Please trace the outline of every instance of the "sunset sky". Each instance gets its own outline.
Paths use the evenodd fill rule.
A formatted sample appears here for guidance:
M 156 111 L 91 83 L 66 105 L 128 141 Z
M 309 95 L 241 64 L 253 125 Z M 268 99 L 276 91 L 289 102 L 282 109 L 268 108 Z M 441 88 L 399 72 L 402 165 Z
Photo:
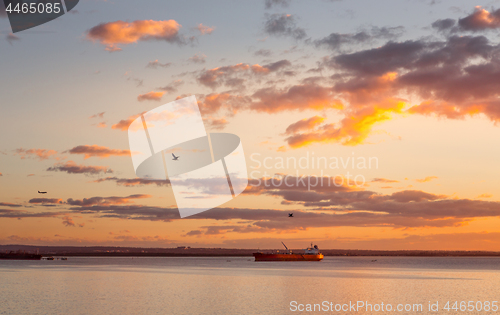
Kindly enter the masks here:
M 1 95 L 0 154 L 0 244 L 59 245 L 102 245 L 159 247 L 191 246 L 195 247 L 280 248 L 282 240 L 291 248 L 303 248 L 313 241 L 321 248 L 364 249 L 500 250 L 500 16 L 500 1 L 416 0 L 350 1 L 342 0 L 176 1 L 112 1 L 82 0 L 72 12 L 38 27 L 12 34 L 4 8 L 0 8 Z M 240 196 L 214 209 L 181 220 L 169 182 L 137 179 L 130 156 L 127 127 L 139 114 L 188 95 L 196 95 L 207 132 L 227 132 L 240 136 L 246 158 L 249 186 Z M 299 184 L 284 186 L 271 180 L 287 175 L 294 184 L 297 177 L 309 180 L 323 178 L 323 184 L 309 187 Z M 320 157 L 328 161 L 327 167 L 316 163 Z M 301 161 L 303 166 L 279 161 Z M 326 185 L 341 180 L 342 185 Z

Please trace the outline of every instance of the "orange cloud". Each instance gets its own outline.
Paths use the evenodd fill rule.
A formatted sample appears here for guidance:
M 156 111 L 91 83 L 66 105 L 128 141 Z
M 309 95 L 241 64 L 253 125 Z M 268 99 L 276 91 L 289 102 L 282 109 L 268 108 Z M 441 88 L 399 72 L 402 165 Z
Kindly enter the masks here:
M 66 203 L 73 206 L 82 206 L 82 207 L 98 205 L 101 206 L 128 204 L 133 203 L 133 199 L 144 199 L 151 198 L 151 195 L 141 194 L 135 194 L 137 195 L 132 195 L 125 197 L 114 197 L 116 196 L 109 197 L 97 197 L 85 198 L 81 200 L 76 200 L 69 198 Z
M 425 101 L 420 104 L 413 106 L 408 109 L 408 113 L 415 114 L 419 114 L 427 116 L 431 115 L 435 115 L 439 117 L 444 117 L 450 119 L 463 119 L 467 116 L 473 116 L 479 114 L 483 112 L 487 112 L 486 106 L 479 104 L 470 104 L 466 106 L 459 106 L 445 102 Z
M 169 42 L 180 42 L 180 38 L 178 36 L 178 32 L 181 26 L 174 20 L 155 21 L 153 20 L 138 20 L 131 22 L 125 22 L 120 20 L 113 22 L 100 24 L 90 29 L 87 33 L 87 39 L 93 41 L 97 41 L 106 46 L 106 50 L 111 52 L 122 50 L 116 44 L 128 44 L 135 43 L 139 41 L 156 40 L 161 40 Z
M 71 154 L 83 154 L 85 159 L 89 159 L 87 158 L 94 157 L 107 158 L 111 156 L 128 156 L 131 154 L 129 150 L 125 150 L 111 149 L 103 146 L 93 145 L 81 145 L 73 148 L 67 151 Z
M 147 100 L 160 101 L 165 92 L 156 92 L 152 91 L 145 94 L 140 94 L 137 98 L 138 101 L 143 101 Z
M 296 85 L 284 90 L 280 90 L 273 88 L 265 88 L 258 91 L 252 95 L 257 101 L 251 104 L 250 109 L 261 112 L 273 113 L 290 110 L 300 110 L 313 109 L 317 110 L 330 109 L 342 109 L 343 105 L 341 101 L 335 98 L 331 88 L 324 87 L 314 84 L 304 84 L 302 85 Z
M 54 150 L 38 149 L 26 149 L 28 150 L 21 148 L 15 150 L 15 154 L 20 156 L 22 158 L 20 159 L 33 158 L 40 160 L 40 161 L 48 159 L 52 157 L 58 153 L 58 152 Z
M 422 179 L 416 179 L 415 181 L 419 183 L 422 183 L 429 182 L 435 179 L 439 179 L 438 178 L 437 176 L 430 176 L 426 177 Z
M 224 118 L 216 118 L 208 117 L 203 119 L 208 128 L 217 130 L 221 130 L 225 128 L 225 127 L 229 122 Z
M 485 193 L 486 194 L 482 194 L 476 197 L 477 198 L 491 198 L 493 195 Z
M 62 221 L 63 225 L 64 225 L 68 227 L 70 226 L 75 227 L 75 224 L 73 220 L 70 216 L 64 216 L 63 219 L 63 223 Z
M 196 28 L 200 33 L 201 35 L 210 34 L 215 30 L 215 27 L 209 27 L 204 25 L 200 23 L 201 24 L 198 24 Z
M 476 31 L 488 29 L 493 29 L 500 28 L 500 9 L 495 11 L 491 13 L 480 6 L 476 6 L 474 12 L 468 16 L 459 20 L 459 26 L 463 29 L 467 30 Z
M 141 116 L 144 112 L 143 113 L 135 115 L 130 116 L 126 119 L 125 120 L 121 120 L 116 124 L 112 125 L 112 129 L 123 131 L 127 131 L 131 123 L 136 119 Z
M 346 114 L 346 118 L 342 119 L 338 127 L 333 124 L 328 124 L 320 126 L 316 130 L 304 133 L 292 135 L 285 139 L 290 147 L 295 148 L 303 147 L 315 143 L 340 143 L 344 145 L 355 146 L 363 143 L 370 134 L 373 126 L 377 123 L 391 119 L 393 113 L 402 113 L 405 103 L 399 100 L 387 100 L 382 104 L 360 109 Z

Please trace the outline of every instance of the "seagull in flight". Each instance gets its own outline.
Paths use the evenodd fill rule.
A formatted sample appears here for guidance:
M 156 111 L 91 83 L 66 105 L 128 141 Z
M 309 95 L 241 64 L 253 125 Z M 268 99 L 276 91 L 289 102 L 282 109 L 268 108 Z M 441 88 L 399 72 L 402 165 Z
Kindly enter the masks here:
M 39 194 L 46 194 L 48 192 L 44 192 L 38 191 Z
M 289 217 L 293 217 L 293 213 L 289 213 L 288 216 Z
M 179 156 L 175 156 L 172 152 L 173 160 L 178 160 L 179 158 Z

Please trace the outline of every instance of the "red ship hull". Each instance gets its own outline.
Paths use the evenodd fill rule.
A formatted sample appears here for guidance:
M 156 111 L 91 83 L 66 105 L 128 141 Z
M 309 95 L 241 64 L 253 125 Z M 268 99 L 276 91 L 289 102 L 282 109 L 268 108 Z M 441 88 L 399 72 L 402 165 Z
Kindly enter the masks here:
M 270 254 L 258 253 L 254 253 L 253 256 L 255 257 L 255 261 L 319 261 L 323 259 L 324 258 L 323 254 L 311 255 L 313 254 Z

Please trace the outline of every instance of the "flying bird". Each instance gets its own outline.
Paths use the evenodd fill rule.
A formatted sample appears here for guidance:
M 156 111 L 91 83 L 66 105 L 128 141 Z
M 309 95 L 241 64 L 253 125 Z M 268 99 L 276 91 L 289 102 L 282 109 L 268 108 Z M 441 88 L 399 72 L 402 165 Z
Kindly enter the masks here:
M 293 213 L 289 213 L 288 215 L 289 217 L 293 217 Z
M 175 156 L 172 152 L 173 160 L 178 160 L 179 156 Z
M 38 191 L 39 194 L 46 194 L 48 192 L 44 192 Z

